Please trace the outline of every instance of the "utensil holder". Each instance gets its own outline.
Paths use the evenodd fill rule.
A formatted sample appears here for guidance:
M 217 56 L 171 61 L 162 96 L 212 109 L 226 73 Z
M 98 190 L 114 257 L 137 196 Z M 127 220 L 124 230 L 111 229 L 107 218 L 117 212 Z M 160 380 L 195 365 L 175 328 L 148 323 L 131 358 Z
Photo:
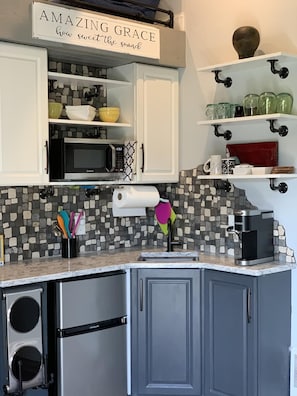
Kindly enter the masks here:
M 62 238 L 62 258 L 73 258 L 77 257 L 78 253 L 77 244 L 77 239 L 75 238 Z

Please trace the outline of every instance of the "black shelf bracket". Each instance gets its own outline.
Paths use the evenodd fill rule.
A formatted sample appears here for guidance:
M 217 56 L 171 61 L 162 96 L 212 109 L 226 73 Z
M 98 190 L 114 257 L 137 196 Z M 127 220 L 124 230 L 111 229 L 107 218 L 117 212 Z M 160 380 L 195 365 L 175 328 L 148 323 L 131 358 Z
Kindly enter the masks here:
M 288 127 L 284 125 L 280 126 L 279 128 L 275 128 L 274 124 L 276 120 L 270 119 L 266 120 L 270 123 L 270 131 L 274 133 L 279 133 L 280 136 L 283 137 L 287 135 L 288 133 Z
M 100 190 L 99 188 L 87 188 L 85 192 L 85 196 L 88 198 L 92 198 L 95 195 L 99 195 L 101 191 Z
M 224 78 L 226 79 L 220 79 L 219 76 L 219 72 L 220 74 L 221 70 L 212 70 L 213 73 L 215 73 L 215 81 L 218 83 L 222 83 L 227 88 L 231 87 L 232 83 L 232 79 L 229 77 Z
M 275 191 L 279 191 L 281 193 L 286 193 L 288 190 L 288 185 L 284 182 L 282 182 L 277 185 L 275 185 L 275 179 L 270 179 L 270 186 L 271 190 Z
M 267 60 L 271 65 L 271 72 L 274 74 L 278 74 L 280 78 L 285 79 L 289 75 L 289 71 L 287 67 L 283 67 L 278 70 L 275 67 L 275 65 L 278 61 L 278 59 L 270 59 L 272 60 Z
M 224 137 L 225 140 L 230 140 L 232 137 L 232 132 L 229 130 L 227 130 L 222 133 L 218 132 L 220 131 L 218 130 L 221 125 L 222 124 L 213 124 L 214 129 L 214 133 L 216 137 Z
M 232 187 L 231 182 L 230 184 L 229 180 L 215 180 L 215 182 L 214 184 L 216 189 L 218 190 L 222 190 L 226 192 L 230 192 Z
M 48 186 L 44 188 L 45 189 L 40 190 L 39 195 L 41 199 L 46 199 L 46 198 L 54 196 L 54 188 L 52 186 Z

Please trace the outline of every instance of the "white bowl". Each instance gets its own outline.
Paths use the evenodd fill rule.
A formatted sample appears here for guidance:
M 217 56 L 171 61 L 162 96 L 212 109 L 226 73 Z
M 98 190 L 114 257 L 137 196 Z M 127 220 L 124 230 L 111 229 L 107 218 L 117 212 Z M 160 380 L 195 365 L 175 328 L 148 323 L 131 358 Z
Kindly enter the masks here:
M 236 175 L 250 175 L 252 172 L 253 166 L 248 164 L 239 164 L 241 165 L 236 165 L 233 170 L 233 174 Z
M 83 105 L 79 106 L 65 106 L 66 113 L 68 118 L 71 120 L 90 121 L 94 120 L 94 119 L 96 115 L 96 108 L 93 107 L 89 105 Z
M 270 174 L 272 170 L 272 167 L 253 167 L 252 169 L 252 173 L 253 175 L 257 175 Z

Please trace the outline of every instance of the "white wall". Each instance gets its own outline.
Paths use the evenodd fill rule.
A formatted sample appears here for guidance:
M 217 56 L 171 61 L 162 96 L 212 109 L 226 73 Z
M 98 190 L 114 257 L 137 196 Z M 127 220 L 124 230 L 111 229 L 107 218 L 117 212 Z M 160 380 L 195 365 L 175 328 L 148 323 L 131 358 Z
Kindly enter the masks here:
M 267 2 L 256 0 L 250 0 L 246 2 L 231 0 L 206 0 L 181 0 L 181 8 L 185 15 L 185 28 L 187 35 L 187 66 L 181 73 L 181 126 L 180 159 L 181 169 L 190 169 L 204 162 L 212 152 L 224 154 L 226 142 L 221 138 L 215 138 L 212 129 L 204 126 L 198 126 L 197 121 L 205 118 L 204 114 L 205 104 L 227 99 L 234 102 L 242 101 L 243 93 L 253 92 L 260 93 L 266 90 L 277 91 L 288 91 L 293 93 L 295 97 L 294 111 L 297 115 L 297 63 L 290 66 L 290 74 L 288 80 L 280 80 L 278 76 L 272 76 L 261 70 L 256 76 L 244 73 L 241 79 L 236 74 L 233 79 L 238 82 L 229 90 L 215 83 L 212 73 L 197 73 L 197 68 L 222 63 L 230 62 L 237 59 L 237 55 L 232 45 L 232 36 L 235 29 L 240 26 L 249 25 L 256 27 L 260 33 L 261 39 L 259 47 L 259 53 L 271 53 L 281 51 L 297 55 L 297 2 L 293 0 L 275 1 Z M 287 180 L 289 188 L 288 193 L 284 194 L 270 190 L 268 181 L 252 181 L 245 183 L 237 183 L 238 186 L 244 188 L 250 201 L 260 208 L 270 208 L 274 210 L 274 217 L 286 228 L 287 245 L 293 248 L 297 257 L 297 240 L 296 236 L 297 218 L 297 179 Z M 289 136 L 281 138 L 277 135 L 271 133 L 265 124 L 232 127 L 233 137 L 232 142 L 279 140 L 280 165 L 293 165 L 297 168 L 297 123 L 289 123 Z M 297 347 L 297 273 L 293 270 L 292 291 L 292 346 Z M 291 395 L 297 395 L 297 387 L 291 390 Z

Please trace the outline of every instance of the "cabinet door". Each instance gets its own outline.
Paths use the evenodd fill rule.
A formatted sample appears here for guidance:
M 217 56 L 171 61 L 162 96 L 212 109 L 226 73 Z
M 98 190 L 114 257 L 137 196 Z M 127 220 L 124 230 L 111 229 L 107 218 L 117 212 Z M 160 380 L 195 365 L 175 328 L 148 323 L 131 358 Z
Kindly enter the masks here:
M 46 142 L 48 133 L 47 90 L 47 55 L 46 50 L 32 47 L 1 42 L 0 47 L 0 185 L 22 185 L 30 183 L 35 184 L 47 182 L 48 178 L 46 171 Z
M 143 65 L 137 65 L 136 72 L 137 76 L 136 89 L 136 134 L 138 145 L 137 181 L 142 182 L 174 182 L 178 181 L 178 115 L 179 110 L 178 103 L 178 71 L 173 69 Z
M 201 363 L 200 298 L 200 270 L 176 269 L 169 270 L 155 269 L 132 270 L 132 393 L 136 395 L 201 395 Z
M 204 344 L 205 350 L 205 396 L 231 396 L 235 395 L 246 396 L 257 396 L 257 378 L 255 374 L 257 370 L 256 339 L 256 313 L 254 309 L 255 305 L 255 278 L 247 276 L 232 274 L 216 271 L 204 271 L 204 311 L 205 315 L 204 328 L 205 340 Z

